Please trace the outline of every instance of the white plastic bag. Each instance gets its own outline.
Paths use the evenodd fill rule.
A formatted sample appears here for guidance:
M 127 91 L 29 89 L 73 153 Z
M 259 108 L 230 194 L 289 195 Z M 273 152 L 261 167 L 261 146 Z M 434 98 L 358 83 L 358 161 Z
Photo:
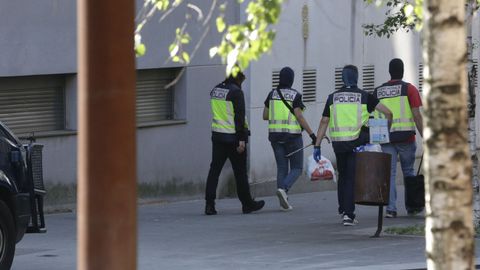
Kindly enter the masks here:
M 382 152 L 382 149 L 380 144 L 373 144 L 367 143 L 367 144 L 359 146 L 354 149 L 354 152 Z
M 336 178 L 334 169 L 332 164 L 330 160 L 329 160 L 323 156 L 321 156 L 321 160 L 317 163 L 314 159 L 313 154 L 309 156 L 307 165 L 307 169 L 308 177 L 309 177 L 311 181 L 326 180 L 332 180 L 336 183 Z

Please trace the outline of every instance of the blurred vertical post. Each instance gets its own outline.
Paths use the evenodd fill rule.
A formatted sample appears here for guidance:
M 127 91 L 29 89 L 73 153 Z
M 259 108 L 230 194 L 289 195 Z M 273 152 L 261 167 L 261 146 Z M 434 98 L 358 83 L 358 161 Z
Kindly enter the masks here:
M 136 269 L 137 236 L 136 213 L 136 175 L 135 120 L 135 62 L 133 38 L 134 28 L 134 0 L 78 0 L 78 74 L 79 78 L 78 97 L 79 108 L 78 173 L 78 257 L 77 269 L 82 270 L 103 270 L 107 269 L 124 270 Z

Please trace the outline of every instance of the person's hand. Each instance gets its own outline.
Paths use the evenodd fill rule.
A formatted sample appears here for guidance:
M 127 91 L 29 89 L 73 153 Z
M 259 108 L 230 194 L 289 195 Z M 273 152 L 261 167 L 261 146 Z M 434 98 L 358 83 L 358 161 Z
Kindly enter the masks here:
M 320 146 L 314 146 L 313 156 L 315 161 L 318 162 L 321 160 L 321 150 Z
M 317 138 L 315 134 L 313 133 L 309 135 L 312 140 L 312 145 L 315 145 L 316 143 Z
M 239 141 L 239 145 L 237 147 L 237 152 L 240 154 L 244 152 L 245 150 L 245 141 Z

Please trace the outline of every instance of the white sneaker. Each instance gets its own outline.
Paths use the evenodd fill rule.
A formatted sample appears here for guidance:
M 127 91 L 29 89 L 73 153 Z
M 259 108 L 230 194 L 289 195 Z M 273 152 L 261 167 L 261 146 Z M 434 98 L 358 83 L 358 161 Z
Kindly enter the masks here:
M 286 212 L 291 211 L 293 208 L 290 204 L 289 208 L 286 209 L 282 207 L 280 207 L 280 210 Z
M 279 188 L 276 193 L 277 197 L 278 197 L 281 208 L 282 208 L 287 211 L 292 209 L 291 205 L 288 202 L 288 197 L 284 189 Z
M 357 224 L 358 224 L 358 220 L 354 218 L 355 219 L 352 219 L 346 215 L 344 215 L 343 218 L 343 225 L 346 226 L 353 226 Z

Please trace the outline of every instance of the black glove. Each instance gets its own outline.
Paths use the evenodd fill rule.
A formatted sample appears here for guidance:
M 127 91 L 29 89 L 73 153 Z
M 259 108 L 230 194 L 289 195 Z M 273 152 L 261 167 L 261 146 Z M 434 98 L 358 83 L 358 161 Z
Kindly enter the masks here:
M 312 140 L 312 145 L 315 145 L 316 143 L 317 138 L 315 134 L 313 133 L 309 135 Z

